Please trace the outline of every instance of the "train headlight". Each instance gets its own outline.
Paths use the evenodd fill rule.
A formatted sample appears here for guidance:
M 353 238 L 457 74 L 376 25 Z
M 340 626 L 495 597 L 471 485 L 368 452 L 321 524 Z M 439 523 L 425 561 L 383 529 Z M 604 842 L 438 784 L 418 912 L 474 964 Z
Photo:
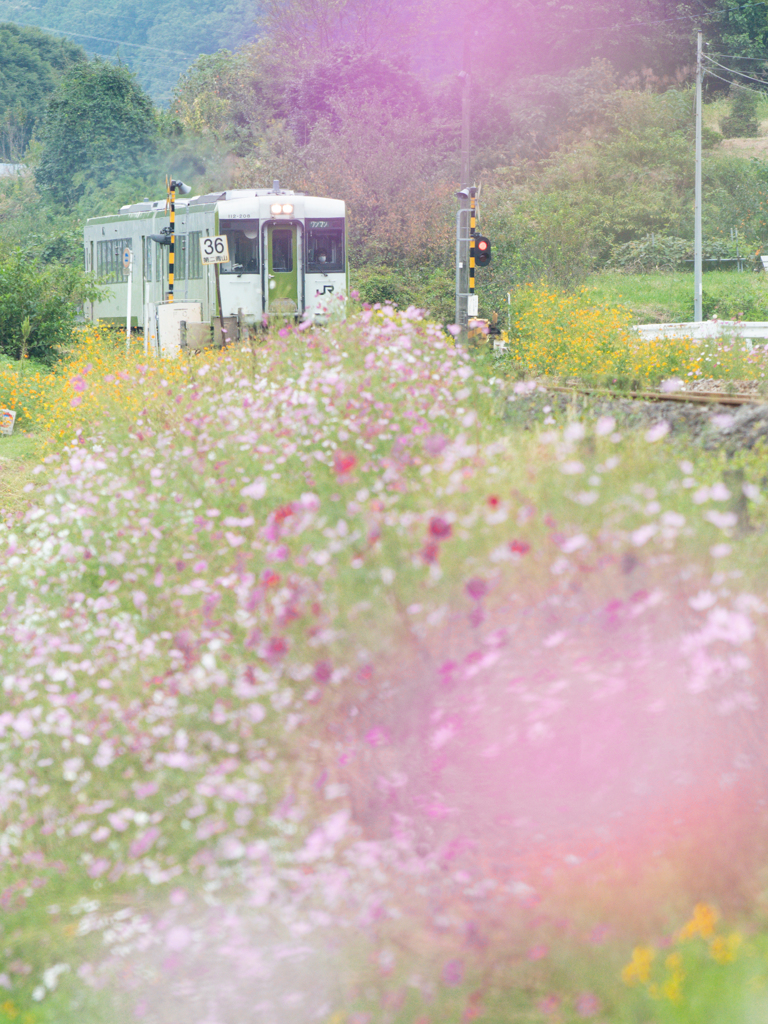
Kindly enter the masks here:
M 274 215 L 280 214 L 282 211 L 282 204 L 272 204 L 270 208 L 271 214 Z
M 283 204 L 282 207 L 282 214 L 292 214 L 294 210 L 293 204 Z

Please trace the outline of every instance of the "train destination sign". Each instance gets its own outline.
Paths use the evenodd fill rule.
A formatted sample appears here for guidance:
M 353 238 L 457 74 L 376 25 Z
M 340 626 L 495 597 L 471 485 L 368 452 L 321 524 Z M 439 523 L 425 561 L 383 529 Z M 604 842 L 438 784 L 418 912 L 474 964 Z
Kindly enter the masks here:
M 200 242 L 201 256 L 201 260 L 204 265 L 223 263 L 229 262 L 228 242 L 226 234 L 218 236 L 209 236 L 201 238 Z

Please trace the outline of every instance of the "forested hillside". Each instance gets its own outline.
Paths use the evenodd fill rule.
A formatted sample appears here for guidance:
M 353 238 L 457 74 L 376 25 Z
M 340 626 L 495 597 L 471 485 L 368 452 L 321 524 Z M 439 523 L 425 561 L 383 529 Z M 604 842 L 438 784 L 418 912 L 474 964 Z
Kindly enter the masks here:
M 14 162 L 21 158 L 29 142 L 36 123 L 44 112 L 51 97 L 66 71 L 76 64 L 86 60 L 86 53 L 82 48 L 67 40 L 33 29 L 21 29 L 11 24 L 0 24 L 0 160 Z
M 255 37 L 260 10 L 258 0 L 227 0 L 213 6 L 200 0 L 183 0 L 179 3 L 171 3 L 166 0 L 102 0 L 98 5 L 89 0 L 24 0 L 20 3 L 3 0 L 0 4 L 0 21 L 37 26 L 63 33 L 74 42 L 83 46 L 88 53 L 122 61 L 135 71 L 140 82 L 156 102 L 167 103 L 178 77 L 200 53 L 209 53 L 221 48 L 234 48 Z
M 264 34 L 282 37 L 293 53 L 326 52 L 341 42 L 407 57 L 417 72 L 433 80 L 456 70 L 465 36 L 470 36 L 484 82 L 497 92 L 532 75 L 557 75 L 588 64 L 595 57 L 609 60 L 621 76 L 639 74 L 646 68 L 671 81 L 694 57 L 693 27 L 702 27 L 718 51 L 738 55 L 740 69 L 754 71 L 754 58 L 764 58 L 768 50 L 768 8 L 763 4 L 732 5 L 728 0 L 705 0 L 694 9 L 662 0 L 649 0 L 640 7 L 628 0 L 584 0 L 556 6 L 539 0 L 488 0 L 471 8 L 452 0 L 403 0 L 399 3 L 352 0 L 329 4 L 308 0 L 227 0 L 214 6 L 195 0 L 172 3 L 167 0 L 105 0 L 97 5 L 88 0 L 0 0 L 0 21 L 36 26 L 67 34 L 90 54 L 120 59 L 136 72 L 140 82 L 156 102 L 168 102 L 178 77 L 199 54 L 236 48 Z

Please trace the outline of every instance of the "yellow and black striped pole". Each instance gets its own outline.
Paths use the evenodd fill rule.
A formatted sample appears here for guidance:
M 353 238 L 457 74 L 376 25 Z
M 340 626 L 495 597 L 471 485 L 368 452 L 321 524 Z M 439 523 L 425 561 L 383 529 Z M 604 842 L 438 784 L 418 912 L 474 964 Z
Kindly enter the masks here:
M 476 190 L 473 186 L 470 190 L 470 230 L 469 253 L 469 294 L 473 295 L 475 291 L 475 258 L 476 212 Z
M 175 246 L 175 199 L 177 182 L 172 179 L 169 184 L 170 235 L 169 254 L 168 283 L 168 302 L 172 303 L 174 299 Z

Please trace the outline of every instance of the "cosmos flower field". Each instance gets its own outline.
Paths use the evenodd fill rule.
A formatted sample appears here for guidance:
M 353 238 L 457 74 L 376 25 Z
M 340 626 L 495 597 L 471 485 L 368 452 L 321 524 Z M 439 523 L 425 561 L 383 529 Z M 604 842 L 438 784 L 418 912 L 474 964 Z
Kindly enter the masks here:
M 100 416 L 79 424 L 72 440 L 51 448 L 26 486 L 27 505 L 5 511 L 0 536 L 2 702 L 0 716 L 0 1021 L 177 1024 L 453 1024 L 462 1021 L 729 1022 L 757 1019 L 768 1002 L 765 783 L 767 586 L 762 454 L 744 456 L 739 494 L 720 455 L 683 451 L 666 437 L 666 424 L 625 432 L 610 418 L 569 418 L 525 432 L 508 425 L 502 411 L 537 386 L 497 381 L 417 311 L 384 307 L 329 329 L 283 329 L 259 344 L 186 366 L 127 362 L 119 381 L 79 370 L 69 381 L 74 412 L 98 392 Z

